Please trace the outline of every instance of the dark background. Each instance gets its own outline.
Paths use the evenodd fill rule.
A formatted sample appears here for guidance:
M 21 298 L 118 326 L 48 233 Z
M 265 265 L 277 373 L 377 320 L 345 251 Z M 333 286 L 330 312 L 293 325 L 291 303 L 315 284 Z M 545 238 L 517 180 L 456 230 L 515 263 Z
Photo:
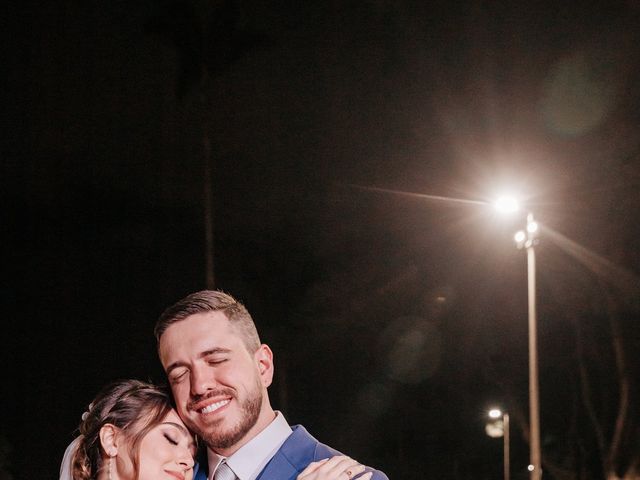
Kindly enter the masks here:
M 147 2 L 24 2 L 4 10 L 5 73 L 2 172 L 3 333 L 0 431 L 2 468 L 10 478 L 57 478 L 58 464 L 86 406 L 101 386 L 114 379 L 134 377 L 163 382 L 152 335 L 154 321 L 166 306 L 205 285 L 205 163 L 211 165 L 215 283 L 245 303 L 276 358 L 276 378 L 270 398 L 292 423 L 303 423 L 317 438 L 398 478 L 501 478 L 501 442 L 484 435 L 487 408 L 497 404 L 513 413 L 513 478 L 526 478 L 527 366 L 526 259 L 511 240 L 524 218 L 500 219 L 485 205 L 407 195 L 403 192 L 488 202 L 506 185 L 519 192 L 545 228 L 538 251 L 540 372 L 543 447 L 548 457 L 580 478 L 603 478 L 602 446 L 591 428 L 580 367 L 588 368 L 606 443 L 610 442 L 622 383 L 612 339 L 622 340 L 631 401 L 637 398 L 638 305 L 640 173 L 640 4 L 634 1 L 594 2 L 253 1 Z M 640 456 L 639 414 L 632 408 L 625 420 L 629 426 L 616 461 L 622 470 Z

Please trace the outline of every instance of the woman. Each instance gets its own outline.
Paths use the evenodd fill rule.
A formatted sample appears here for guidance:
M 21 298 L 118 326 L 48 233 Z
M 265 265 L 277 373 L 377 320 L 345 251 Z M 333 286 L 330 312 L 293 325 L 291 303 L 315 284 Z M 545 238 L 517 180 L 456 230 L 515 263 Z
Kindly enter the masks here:
M 67 448 L 61 467 L 60 480 L 192 480 L 196 447 L 195 440 L 173 408 L 169 394 L 156 386 L 135 380 L 126 380 L 108 385 L 99 393 L 83 416 L 79 429 L 81 435 Z M 348 457 L 335 457 L 328 460 L 312 463 L 298 476 L 296 480 L 349 480 L 362 472 L 364 467 Z M 367 480 L 372 476 L 367 472 L 358 479 Z
M 70 464 L 64 460 L 60 478 L 78 480 L 97 480 L 170 478 L 174 480 L 190 480 L 193 472 L 195 447 L 193 438 L 171 406 L 170 398 L 166 392 L 152 385 L 134 380 L 128 380 L 109 385 L 100 392 L 82 417 L 79 436 L 73 448 L 67 450 L 65 458 L 71 457 Z

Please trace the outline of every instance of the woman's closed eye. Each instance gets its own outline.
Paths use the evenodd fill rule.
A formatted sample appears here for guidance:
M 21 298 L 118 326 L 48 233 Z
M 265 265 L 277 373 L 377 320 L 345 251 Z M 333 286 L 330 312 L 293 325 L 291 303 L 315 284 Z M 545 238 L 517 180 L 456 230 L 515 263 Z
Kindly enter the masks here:
M 179 442 L 176 440 L 170 435 L 166 433 L 165 432 L 164 436 L 167 441 L 173 445 L 178 445 Z

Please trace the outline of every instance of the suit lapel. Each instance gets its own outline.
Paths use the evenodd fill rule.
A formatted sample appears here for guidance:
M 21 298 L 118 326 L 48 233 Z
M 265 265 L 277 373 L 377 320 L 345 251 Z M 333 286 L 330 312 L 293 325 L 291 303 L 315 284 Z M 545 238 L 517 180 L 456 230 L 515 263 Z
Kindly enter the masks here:
M 293 480 L 308 464 L 314 460 L 315 448 L 318 442 L 301 426 L 293 426 L 293 432 L 287 439 L 257 478 L 256 480 Z
M 258 476 L 256 480 L 295 480 L 298 474 L 311 462 L 315 460 L 316 447 L 318 443 L 306 430 L 303 426 L 292 426 L 293 432 L 287 439 Z M 199 461 L 194 470 L 194 480 L 207 480 L 207 458 L 205 453 L 198 456 Z
M 297 468 L 279 451 L 272 459 L 258 476 L 256 480 L 292 480 L 296 478 L 299 472 Z
M 193 480 L 207 480 L 208 474 L 208 461 L 207 452 L 206 448 L 201 448 L 196 457 L 196 462 L 194 466 L 194 471 Z
M 194 475 L 193 479 L 196 480 L 207 480 L 207 473 L 205 470 L 205 469 L 198 468 L 194 473 Z

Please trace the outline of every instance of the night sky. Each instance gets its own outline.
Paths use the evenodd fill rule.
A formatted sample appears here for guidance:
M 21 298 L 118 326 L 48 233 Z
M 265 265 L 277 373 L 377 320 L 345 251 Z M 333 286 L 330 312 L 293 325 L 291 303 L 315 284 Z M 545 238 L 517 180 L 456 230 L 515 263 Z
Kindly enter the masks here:
M 518 193 L 543 226 L 537 251 L 541 409 L 545 478 L 602 478 L 617 417 L 625 424 L 610 462 L 620 475 L 640 458 L 640 305 L 640 89 L 640 3 L 634 0 L 605 2 L 409 1 L 143 1 L 22 3 L 5 10 L 2 168 L 3 344 L 0 360 L 4 371 L 0 417 L 0 474 L 2 479 L 57 478 L 59 462 L 87 404 L 103 384 L 122 377 L 164 381 L 151 330 L 164 307 L 207 285 L 205 217 L 212 218 L 214 283 L 246 304 L 264 340 L 275 352 L 275 381 L 270 390 L 271 403 L 293 423 L 303 423 L 318 439 L 380 469 L 395 479 L 499 479 L 502 474 L 502 441 L 485 435 L 486 410 L 496 404 L 512 413 L 512 479 L 528 478 L 527 301 L 526 254 L 514 246 L 513 233 L 524 225 L 524 217 L 499 218 L 487 203 L 506 188 Z

